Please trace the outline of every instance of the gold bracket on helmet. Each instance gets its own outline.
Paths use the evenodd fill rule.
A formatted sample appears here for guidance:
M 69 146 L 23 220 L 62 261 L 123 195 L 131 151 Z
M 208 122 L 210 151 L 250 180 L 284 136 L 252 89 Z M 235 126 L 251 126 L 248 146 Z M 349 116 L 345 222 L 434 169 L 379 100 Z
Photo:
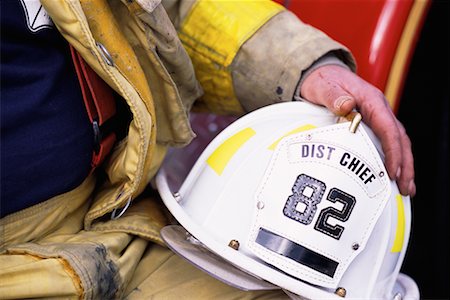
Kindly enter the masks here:
M 355 133 L 362 119 L 362 117 L 360 113 L 358 112 L 353 111 L 353 112 L 341 117 L 338 119 L 338 123 L 341 123 L 350 121 L 351 123 L 349 129 L 351 133 Z

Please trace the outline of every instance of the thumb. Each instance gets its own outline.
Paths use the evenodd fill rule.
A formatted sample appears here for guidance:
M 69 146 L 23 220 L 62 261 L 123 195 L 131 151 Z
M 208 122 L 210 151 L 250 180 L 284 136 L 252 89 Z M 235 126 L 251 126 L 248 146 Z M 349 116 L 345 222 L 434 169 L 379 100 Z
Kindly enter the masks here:
M 329 97 L 324 99 L 325 104 L 324 105 L 331 111 L 335 114 L 340 116 L 344 116 L 348 114 L 355 108 L 356 104 L 356 100 L 350 95 L 344 91 L 342 90 L 336 90 L 338 91 L 333 91 Z

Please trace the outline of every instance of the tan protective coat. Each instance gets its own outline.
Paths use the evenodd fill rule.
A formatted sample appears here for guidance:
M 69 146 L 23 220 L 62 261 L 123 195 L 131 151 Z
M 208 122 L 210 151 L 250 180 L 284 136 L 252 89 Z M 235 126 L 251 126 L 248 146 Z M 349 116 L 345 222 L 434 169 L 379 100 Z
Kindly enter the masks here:
M 300 22 L 295 16 L 272 3 L 258 1 L 253 4 L 266 13 L 259 22 L 248 22 L 246 35 L 231 52 L 226 53 L 228 60 L 223 63 L 199 56 L 201 45 L 196 34 L 217 23 L 197 25 L 185 21 L 202 14 L 195 2 L 169 0 L 161 4 L 159 0 L 40 0 L 62 34 L 78 51 L 88 63 L 127 103 L 132 114 L 126 138 L 118 142 L 104 166 L 107 180 L 98 183 L 93 174 L 76 189 L 29 208 L 7 216 L 0 220 L 0 299 L 38 297 L 105 299 L 125 297 L 137 298 L 185 296 L 195 298 L 200 295 L 207 298 L 254 297 L 262 293 L 242 293 L 215 280 L 182 261 L 168 250 L 149 242 L 163 243 L 159 235 L 160 228 L 169 222 L 166 214 L 156 195 L 140 196 L 155 174 L 163 159 L 168 146 L 182 146 L 188 144 L 195 136 L 189 124 L 188 115 L 192 107 L 227 114 L 241 114 L 261 106 L 281 101 L 291 101 L 301 73 L 317 59 L 330 51 L 336 51 L 352 66 L 352 58 L 343 46 L 331 40 L 322 33 Z M 214 72 L 204 71 L 214 65 L 229 81 L 226 89 L 216 77 Z M 129 201 L 130 206 L 121 218 L 110 220 L 110 213 L 125 206 Z M 223 43 L 219 40 L 205 42 L 212 52 Z M 183 45 L 178 36 L 179 32 L 185 39 L 195 42 Z M 266 298 L 280 298 L 280 293 L 265 293 Z M 234 14 L 239 7 L 231 5 L 226 13 Z M 102 47 L 111 55 L 113 64 L 106 59 Z M 171 283 L 173 272 L 178 272 L 178 281 Z

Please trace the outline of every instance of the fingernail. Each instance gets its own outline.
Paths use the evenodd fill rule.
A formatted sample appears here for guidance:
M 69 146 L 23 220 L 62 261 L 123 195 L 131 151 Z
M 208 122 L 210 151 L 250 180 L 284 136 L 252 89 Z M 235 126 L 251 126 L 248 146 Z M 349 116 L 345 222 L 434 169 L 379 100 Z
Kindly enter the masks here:
M 399 166 L 396 173 L 396 179 L 398 180 L 400 178 L 401 174 L 401 169 Z
M 408 189 L 410 196 L 414 196 L 416 193 L 416 186 L 414 182 L 414 180 L 412 180 L 409 182 Z
M 340 109 L 344 103 L 352 99 L 351 97 L 344 95 L 339 97 L 335 100 L 334 105 L 335 109 L 340 110 Z

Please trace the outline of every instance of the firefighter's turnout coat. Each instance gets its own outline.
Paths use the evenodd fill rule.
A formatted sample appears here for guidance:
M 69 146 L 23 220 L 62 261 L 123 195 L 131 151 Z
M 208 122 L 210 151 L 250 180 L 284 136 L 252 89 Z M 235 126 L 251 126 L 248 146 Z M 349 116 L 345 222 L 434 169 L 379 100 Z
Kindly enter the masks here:
M 354 69 L 352 56 L 344 47 L 321 32 L 303 23 L 281 6 L 272 1 L 115 0 L 40 0 L 43 6 L 60 32 L 92 68 L 126 103 L 130 111 L 132 121 L 126 123 L 126 137 L 118 141 L 101 168 L 102 177 L 96 176 L 99 170 L 90 175 L 78 188 L 8 216 L 0 220 L 0 298 L 57 297 L 70 298 L 107 299 L 124 297 L 142 299 L 159 296 L 163 298 L 182 297 L 194 291 L 199 298 L 212 299 L 208 291 L 215 289 L 214 299 L 219 299 L 220 290 L 229 288 L 204 278 L 193 271 L 182 271 L 187 265 L 174 258 L 163 246 L 158 230 L 169 221 L 162 205 L 152 197 L 148 198 L 140 196 L 157 171 L 169 146 L 181 147 L 189 143 L 195 136 L 190 126 L 188 115 L 192 108 L 223 114 L 239 115 L 262 106 L 283 101 L 291 101 L 303 71 L 325 54 L 332 52 Z

